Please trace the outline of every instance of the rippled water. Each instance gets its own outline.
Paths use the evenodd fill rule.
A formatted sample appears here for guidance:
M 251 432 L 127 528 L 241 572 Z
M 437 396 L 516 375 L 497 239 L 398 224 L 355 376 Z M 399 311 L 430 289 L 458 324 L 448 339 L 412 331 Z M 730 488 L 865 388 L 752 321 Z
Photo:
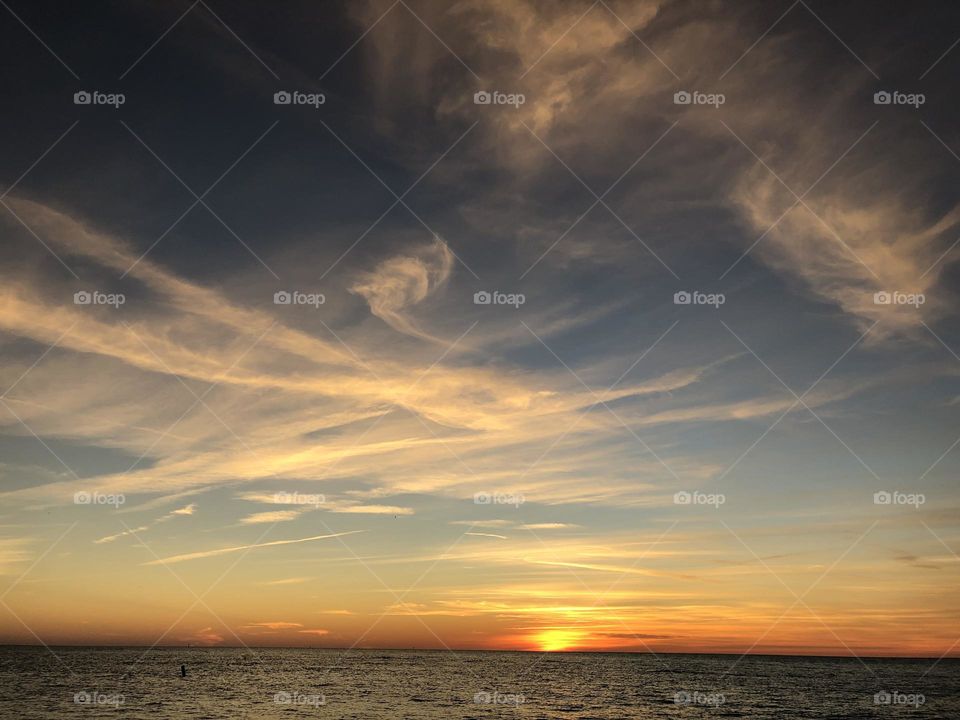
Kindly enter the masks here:
M 749 656 L 733 666 L 736 656 L 477 652 L 288 649 L 176 648 L 54 648 L 0 647 L 0 715 L 4 718 L 80 718 L 119 717 L 164 719 L 329 717 L 334 718 L 658 718 L 662 717 L 813 718 L 960 718 L 960 661 L 944 660 L 931 669 L 933 660 L 852 659 Z M 187 678 L 180 677 L 180 664 L 187 665 Z

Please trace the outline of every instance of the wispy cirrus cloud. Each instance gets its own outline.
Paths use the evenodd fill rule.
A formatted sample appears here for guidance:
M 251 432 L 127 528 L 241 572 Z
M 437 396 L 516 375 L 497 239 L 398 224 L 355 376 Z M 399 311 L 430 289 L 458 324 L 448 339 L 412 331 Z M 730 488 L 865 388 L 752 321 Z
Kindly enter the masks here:
M 275 523 L 294 520 L 304 513 L 308 508 L 301 508 L 295 510 L 271 511 L 253 514 L 240 519 L 240 523 L 247 525 L 252 524 Z
M 300 584 L 310 581 L 315 578 L 302 576 L 300 577 L 282 578 L 263 582 L 264 585 L 272 586 Z
M 414 515 L 414 508 L 396 506 L 382 505 L 348 505 L 339 507 L 335 506 L 331 507 L 331 512 L 349 514 L 368 514 L 401 515 Z
M 156 525 L 167 521 L 177 517 L 191 516 L 195 513 L 197 506 L 195 502 L 174 510 L 158 518 L 151 523 L 130 529 L 126 529 L 118 533 L 102 537 L 94 541 L 97 544 L 103 544 L 112 542 L 123 537 L 134 535 L 148 530 Z
M 274 541 L 194 552 L 171 556 L 150 561 L 145 565 L 153 565 L 170 564 L 211 557 L 254 549 L 304 543 L 308 542 L 351 535 L 364 532 L 362 529 L 296 539 Z
M 506 536 L 497 534 L 489 533 L 475 532 L 469 531 L 464 533 L 465 536 L 487 537 L 505 540 L 509 538 Z
M 337 345 L 288 327 L 262 309 L 244 307 L 219 292 L 186 280 L 145 258 L 134 267 L 130 276 L 157 294 L 152 315 L 124 324 L 72 304 L 68 288 L 59 301 L 17 282 L 0 292 L 0 328 L 38 342 L 58 341 L 57 350 L 17 388 L 33 398 L 29 403 L 14 395 L 7 399 L 23 421 L 40 432 L 118 447 L 141 459 L 127 472 L 99 478 L 112 491 L 186 493 L 201 486 L 294 474 L 310 476 L 337 462 L 350 472 L 393 467 L 394 491 L 418 476 L 421 461 L 445 445 L 467 455 L 499 446 L 550 438 L 550 428 L 539 419 L 574 415 L 594 401 L 565 374 L 502 373 L 481 366 L 427 365 L 404 369 L 383 357 L 353 355 Z M 104 234 L 62 212 L 32 201 L 9 198 L 23 218 L 43 230 L 49 243 L 84 259 L 119 269 L 137 256 L 122 240 Z M 374 271 L 365 289 L 372 302 L 399 309 L 388 297 L 417 298 L 441 284 L 450 274 L 449 251 L 440 243 Z M 607 399 L 636 398 L 697 385 L 704 369 L 677 370 L 608 392 Z M 306 441 L 306 434 L 335 430 L 378 417 L 386 420 L 360 444 L 319 444 Z M 217 391 L 185 417 L 182 410 L 194 401 L 176 378 L 217 384 Z M 428 421 L 468 432 L 454 439 L 447 431 L 430 433 L 416 419 L 387 412 L 400 399 L 404 408 Z M 54 389 L 78 370 L 82 366 L 87 382 L 67 394 Z M 130 402 L 132 387 L 160 398 L 154 405 Z M 29 491 L 49 495 L 71 489 L 55 483 Z M 584 429 L 602 430 L 597 414 L 580 421 Z M 82 426 L 67 420 L 80 412 L 88 419 Z M 255 391 L 262 398 L 254 405 L 243 400 Z M 285 372 L 290 361 L 301 368 L 296 374 Z M 398 289 L 386 280 L 396 270 Z M 410 374 L 423 376 L 411 387 Z M 408 508 L 379 512 L 409 513 Z M 56 395 L 58 412 L 51 410 Z
M 454 257 L 446 243 L 437 236 L 433 243 L 408 254 L 392 257 L 382 262 L 372 271 L 363 275 L 349 290 L 365 298 L 373 314 L 401 333 L 442 344 L 446 343 L 421 329 L 410 315 L 411 309 L 445 284 L 449 278 L 453 267 Z
M 297 629 L 303 627 L 302 623 L 282 621 L 269 621 L 265 622 L 260 622 L 242 626 L 247 629 L 261 629 L 276 630 Z

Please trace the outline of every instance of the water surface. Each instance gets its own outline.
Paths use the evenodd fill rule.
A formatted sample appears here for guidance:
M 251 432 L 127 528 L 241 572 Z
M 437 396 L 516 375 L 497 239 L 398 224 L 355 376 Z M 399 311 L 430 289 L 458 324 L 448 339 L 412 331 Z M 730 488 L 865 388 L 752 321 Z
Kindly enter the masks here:
M 779 657 L 715 655 L 537 653 L 362 650 L 191 648 L 64 648 L 0 647 L 0 717 L 45 719 L 118 717 L 166 720 L 213 718 L 478 718 L 501 717 L 522 719 L 705 718 L 793 719 L 798 718 L 960 718 L 960 661 L 881 659 Z M 181 663 L 187 667 L 187 677 L 180 677 Z

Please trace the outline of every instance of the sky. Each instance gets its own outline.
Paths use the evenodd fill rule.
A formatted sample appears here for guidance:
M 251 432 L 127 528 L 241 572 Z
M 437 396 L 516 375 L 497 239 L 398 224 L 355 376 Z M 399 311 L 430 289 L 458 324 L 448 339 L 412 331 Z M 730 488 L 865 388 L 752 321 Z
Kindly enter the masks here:
M 0 10 L 7 100 L 0 124 L 0 644 L 199 645 L 944 656 L 960 656 L 958 618 L 960 419 L 960 236 L 959 9 L 943 2 L 621 2 L 439 1 L 99 3 L 96 7 L 8 1 Z

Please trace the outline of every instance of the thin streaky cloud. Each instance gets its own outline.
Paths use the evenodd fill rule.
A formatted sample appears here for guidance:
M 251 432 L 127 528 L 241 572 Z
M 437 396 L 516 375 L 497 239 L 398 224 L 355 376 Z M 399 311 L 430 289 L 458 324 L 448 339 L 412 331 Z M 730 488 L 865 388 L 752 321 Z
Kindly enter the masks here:
M 288 540 L 280 540 L 261 543 L 188 553 L 161 558 L 145 563 L 147 565 L 154 565 L 169 564 L 217 556 L 254 549 L 303 543 L 332 538 L 336 538 L 366 532 L 362 530 L 352 530 L 343 532 Z

